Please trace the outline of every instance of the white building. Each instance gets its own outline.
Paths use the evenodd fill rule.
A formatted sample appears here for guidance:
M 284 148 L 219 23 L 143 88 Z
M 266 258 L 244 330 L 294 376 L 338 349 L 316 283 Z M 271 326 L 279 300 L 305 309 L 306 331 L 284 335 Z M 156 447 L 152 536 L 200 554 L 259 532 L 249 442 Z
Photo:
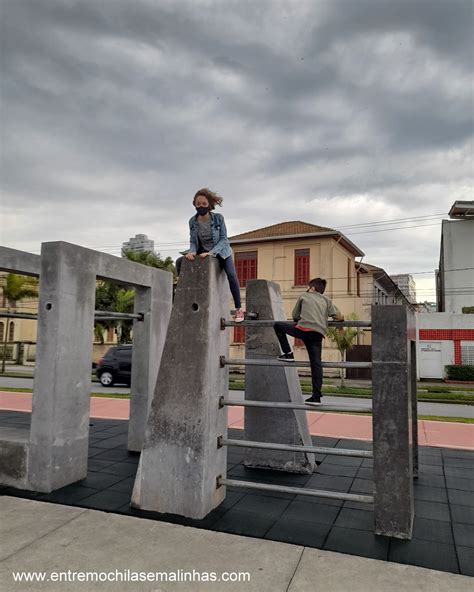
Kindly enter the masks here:
M 154 251 L 154 241 L 148 238 L 148 236 L 144 234 L 138 234 L 134 237 L 130 237 L 129 241 L 122 243 L 122 253 L 125 251 L 139 252 L 150 251 Z
M 392 275 L 390 276 L 393 281 L 400 289 L 406 296 L 410 303 L 415 304 L 416 302 L 416 285 L 412 275 L 408 274 L 401 274 L 397 275 Z
M 474 201 L 456 201 L 449 212 L 450 220 L 443 220 L 442 225 L 439 268 L 437 272 L 437 303 L 439 312 L 462 313 L 463 307 L 474 307 Z

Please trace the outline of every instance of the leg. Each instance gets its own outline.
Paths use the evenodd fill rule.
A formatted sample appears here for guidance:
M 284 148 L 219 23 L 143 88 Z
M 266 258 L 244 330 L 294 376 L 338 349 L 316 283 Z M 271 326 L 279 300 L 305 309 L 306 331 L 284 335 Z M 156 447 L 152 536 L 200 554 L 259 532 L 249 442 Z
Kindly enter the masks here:
M 181 255 L 176 261 L 176 266 L 177 276 L 181 275 L 180 274 L 181 267 L 183 258 Z
M 286 321 L 278 321 L 274 323 L 274 329 L 280 343 L 280 345 L 284 354 L 291 353 L 291 348 L 288 341 L 287 336 L 288 335 L 295 337 L 300 337 L 302 332 L 296 329 L 296 322 Z
M 311 369 L 312 381 L 313 396 L 321 397 L 322 395 L 321 391 L 323 379 L 323 373 L 321 360 L 322 340 L 323 336 L 316 332 L 308 333 L 303 338 L 306 347 L 308 352 Z
M 234 264 L 231 255 L 225 259 L 218 256 L 219 263 L 226 273 L 236 309 L 240 309 L 241 305 L 240 286 Z

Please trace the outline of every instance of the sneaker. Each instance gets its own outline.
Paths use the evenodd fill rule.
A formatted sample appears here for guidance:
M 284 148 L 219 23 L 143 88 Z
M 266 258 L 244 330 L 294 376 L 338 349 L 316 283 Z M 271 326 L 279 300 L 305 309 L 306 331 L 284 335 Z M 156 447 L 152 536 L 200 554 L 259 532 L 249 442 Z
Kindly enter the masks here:
M 234 322 L 238 323 L 243 322 L 245 317 L 242 309 L 237 309 L 234 316 Z
M 294 353 L 292 352 L 288 353 L 284 353 L 276 358 L 281 361 L 294 362 Z
M 312 395 L 312 396 L 305 400 L 305 404 L 312 405 L 320 405 L 322 404 L 321 400 L 321 396 L 317 395 Z

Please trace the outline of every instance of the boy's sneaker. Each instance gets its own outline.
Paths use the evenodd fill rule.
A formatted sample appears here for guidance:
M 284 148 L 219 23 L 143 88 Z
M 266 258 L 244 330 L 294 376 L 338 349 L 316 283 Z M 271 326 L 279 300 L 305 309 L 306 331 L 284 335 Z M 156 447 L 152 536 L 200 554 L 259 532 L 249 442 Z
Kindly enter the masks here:
M 322 404 L 321 400 L 321 396 L 317 395 L 312 395 L 312 396 L 305 400 L 305 404 L 312 405 L 320 405 Z
M 292 352 L 288 353 L 284 353 L 276 358 L 281 361 L 294 362 L 294 353 Z
M 234 322 L 239 323 L 244 321 L 245 317 L 244 313 L 242 309 L 237 309 L 234 316 Z

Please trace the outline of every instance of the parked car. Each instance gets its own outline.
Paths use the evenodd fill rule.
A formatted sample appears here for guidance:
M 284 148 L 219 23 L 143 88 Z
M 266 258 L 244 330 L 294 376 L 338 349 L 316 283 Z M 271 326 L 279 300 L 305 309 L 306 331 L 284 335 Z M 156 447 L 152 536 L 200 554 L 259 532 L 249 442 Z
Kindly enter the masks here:
M 103 357 L 98 360 L 96 370 L 96 374 L 103 386 L 110 387 L 118 383 L 122 383 L 130 386 L 131 380 L 132 345 L 118 345 L 110 348 Z

